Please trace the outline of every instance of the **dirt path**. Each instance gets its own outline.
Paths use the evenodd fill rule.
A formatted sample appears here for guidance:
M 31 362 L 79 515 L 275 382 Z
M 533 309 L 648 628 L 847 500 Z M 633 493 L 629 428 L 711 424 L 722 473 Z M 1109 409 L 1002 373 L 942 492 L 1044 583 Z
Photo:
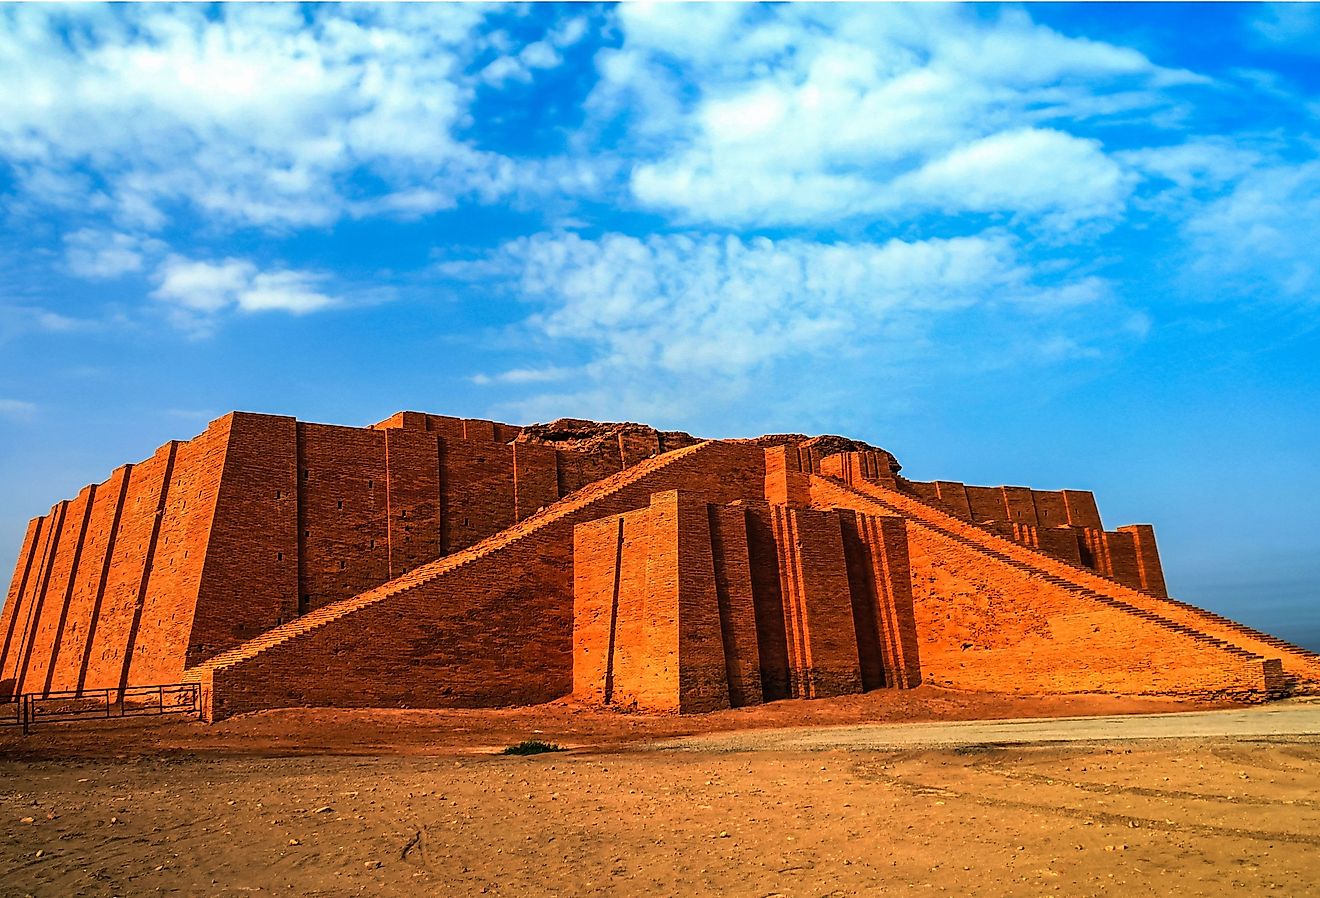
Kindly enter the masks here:
M 759 751 L 882 750 L 915 747 L 1030 744 L 1069 742 L 1124 742 L 1136 740 L 1202 738 L 1247 738 L 1320 735 L 1320 699 L 1302 699 L 1250 708 L 1198 712 L 1134 715 L 899 724 L 876 724 L 806 728 L 802 727 L 705 734 L 654 743 L 648 747 L 664 750 L 703 751 Z

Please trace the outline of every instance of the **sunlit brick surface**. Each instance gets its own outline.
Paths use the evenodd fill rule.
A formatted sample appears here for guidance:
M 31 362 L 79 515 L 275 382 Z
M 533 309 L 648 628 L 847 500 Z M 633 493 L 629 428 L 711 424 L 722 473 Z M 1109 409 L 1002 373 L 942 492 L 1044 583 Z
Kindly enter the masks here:
M 563 698 L 628 707 L 690 711 L 914 685 L 922 681 L 1002 692 L 1107 692 L 1258 697 L 1311 687 L 1320 677 L 1320 658 L 1292 645 L 1167 597 L 1153 528 L 1141 523 L 1106 531 L 1090 492 L 907 481 L 889 452 L 839 437 L 786 436 L 708 441 L 643 427 L 567 420 L 529 428 L 405 411 L 366 429 L 237 412 L 218 419 L 194 440 L 167 443 L 147 460 L 120 468 L 29 523 L 0 620 L 0 690 L 11 693 L 187 681 L 201 682 L 212 717 L 277 706 L 502 706 Z

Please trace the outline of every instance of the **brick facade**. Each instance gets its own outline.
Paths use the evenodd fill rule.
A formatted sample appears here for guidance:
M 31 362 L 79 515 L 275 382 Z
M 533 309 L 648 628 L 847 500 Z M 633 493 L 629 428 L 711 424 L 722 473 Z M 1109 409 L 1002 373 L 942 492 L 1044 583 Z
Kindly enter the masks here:
M 1106 531 L 1090 492 L 908 481 L 888 452 L 839 438 L 790 436 L 707 442 L 643 427 L 568 421 L 531 428 L 405 411 L 365 429 L 236 412 L 219 419 L 193 440 L 169 443 L 29 522 L 0 618 L 0 692 L 45 692 L 191 680 L 203 683 L 211 716 L 289 705 L 494 706 L 564 698 L 623 706 L 692 711 L 934 682 L 978 690 L 1263 695 L 1320 681 L 1320 658 L 1288 644 L 1168 597 L 1152 527 L 1141 523 Z

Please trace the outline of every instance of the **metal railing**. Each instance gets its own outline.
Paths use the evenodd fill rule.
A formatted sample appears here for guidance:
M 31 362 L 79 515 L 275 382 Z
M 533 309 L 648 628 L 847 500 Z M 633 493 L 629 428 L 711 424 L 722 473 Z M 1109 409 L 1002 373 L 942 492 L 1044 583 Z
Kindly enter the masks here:
M 152 716 L 175 714 L 201 714 L 201 693 L 199 683 L 179 683 L 86 690 L 75 690 L 40 693 L 22 693 L 0 704 L 0 726 L 19 726 L 26 736 L 36 725 L 63 721 Z

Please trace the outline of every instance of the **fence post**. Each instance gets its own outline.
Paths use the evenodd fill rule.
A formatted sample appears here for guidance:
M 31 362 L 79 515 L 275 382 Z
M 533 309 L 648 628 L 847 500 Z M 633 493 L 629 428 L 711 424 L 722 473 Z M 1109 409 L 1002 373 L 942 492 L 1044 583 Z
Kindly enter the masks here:
M 23 735 L 26 736 L 30 734 L 31 724 L 29 702 L 30 695 L 22 694 L 20 697 L 20 710 Z

